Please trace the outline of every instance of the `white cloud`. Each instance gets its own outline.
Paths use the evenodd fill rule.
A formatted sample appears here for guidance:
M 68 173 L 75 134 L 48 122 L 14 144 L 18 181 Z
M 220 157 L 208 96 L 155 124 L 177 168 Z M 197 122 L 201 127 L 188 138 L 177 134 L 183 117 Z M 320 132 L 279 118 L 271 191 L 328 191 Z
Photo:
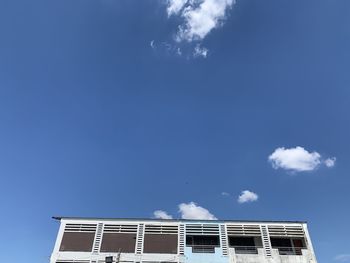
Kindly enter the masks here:
M 189 0 L 168 0 L 168 5 L 167 10 L 168 16 L 175 15 L 173 14 L 178 14 L 183 8 L 188 1 Z
M 196 46 L 193 53 L 194 57 L 201 57 L 206 58 L 208 54 L 208 49 L 204 47 L 201 47 L 199 44 L 197 45 Z
M 154 214 L 153 212 L 155 218 L 162 219 L 172 219 L 173 217 L 166 212 L 161 210 L 156 210 L 155 212 L 154 210 Z
M 273 167 L 276 169 L 280 168 L 296 172 L 309 171 L 315 170 L 320 164 L 321 155 L 317 152 L 309 152 L 302 147 L 298 147 L 292 148 L 287 149 L 283 147 L 276 149 L 269 157 L 269 161 L 271 162 Z
M 340 262 L 350 262 L 350 254 L 339 254 L 341 255 L 338 255 L 333 259 Z
M 280 168 L 293 172 L 297 172 L 312 171 L 318 168 L 322 164 L 329 168 L 333 167 L 336 161 L 336 157 L 328 158 L 324 160 L 319 153 L 315 151 L 311 153 L 302 147 L 298 146 L 299 147 L 291 148 L 287 149 L 283 147 L 278 148 L 270 155 L 268 159 L 272 164 L 273 168 L 277 169 Z
M 190 42 L 196 40 L 201 40 L 205 38 L 213 29 L 221 25 L 223 20 L 226 18 L 226 14 L 227 10 L 231 8 L 235 2 L 234 0 L 168 0 L 167 12 L 169 16 L 173 15 L 177 15 L 183 18 L 183 24 L 179 25 L 178 31 L 176 35 L 176 39 L 178 42 L 185 41 L 183 40 Z
M 151 42 L 150 40 L 150 45 L 153 50 L 155 47 L 155 42 L 153 39 Z
M 226 192 L 222 192 L 221 195 L 226 197 L 230 196 L 230 193 Z
M 244 190 L 244 192 L 243 190 L 240 196 L 239 196 L 237 201 L 242 204 L 242 203 L 253 202 L 258 200 L 258 195 L 255 193 L 248 190 Z
M 336 157 L 331 157 L 333 158 L 327 158 L 324 162 L 325 165 L 330 168 L 334 166 L 336 161 Z
M 193 219 L 212 220 L 216 220 L 217 218 L 206 209 L 200 206 L 193 202 L 189 202 L 191 203 L 183 203 L 179 204 L 179 211 L 181 214 L 181 218 L 184 219 Z

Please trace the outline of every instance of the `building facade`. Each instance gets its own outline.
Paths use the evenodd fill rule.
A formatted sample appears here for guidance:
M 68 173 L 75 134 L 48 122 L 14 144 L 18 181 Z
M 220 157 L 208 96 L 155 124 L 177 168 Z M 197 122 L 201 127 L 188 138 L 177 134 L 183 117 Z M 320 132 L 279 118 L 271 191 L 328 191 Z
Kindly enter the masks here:
M 111 261 L 121 263 L 248 263 L 317 263 L 306 222 L 228 221 L 188 220 L 129 219 L 74 218 L 62 217 L 53 217 L 60 221 L 60 226 L 50 263 L 107 263 Z

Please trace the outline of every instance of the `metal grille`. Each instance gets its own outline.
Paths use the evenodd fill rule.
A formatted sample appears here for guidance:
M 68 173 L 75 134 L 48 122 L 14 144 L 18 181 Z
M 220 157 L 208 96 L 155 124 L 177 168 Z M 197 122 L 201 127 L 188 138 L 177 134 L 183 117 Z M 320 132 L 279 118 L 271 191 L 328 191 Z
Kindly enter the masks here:
M 228 244 L 227 239 L 226 226 L 224 225 L 220 225 L 220 235 L 222 247 L 222 252 L 224 256 L 227 256 L 228 254 Z
M 120 225 L 106 224 L 104 227 L 104 233 L 137 233 L 137 225 Z
M 217 224 L 186 224 L 186 234 L 189 235 L 219 235 L 219 225 Z
M 260 227 L 259 225 L 226 225 L 227 231 L 227 233 L 230 237 L 230 235 L 235 236 L 261 236 L 261 232 Z
M 261 228 L 261 232 L 262 236 L 263 246 L 265 253 L 265 254 L 267 257 L 271 257 L 272 255 L 272 251 L 270 239 L 268 231 L 266 225 L 262 225 Z
M 144 224 L 139 224 L 138 229 L 137 235 L 136 250 L 136 254 L 142 254 L 143 250 L 144 233 Z
M 215 253 L 215 247 L 213 246 L 198 245 L 196 246 L 192 246 L 192 253 Z
M 304 237 L 305 234 L 304 231 L 303 227 L 300 225 L 291 225 L 293 226 L 285 225 L 269 225 L 268 227 L 269 235 L 273 237 L 280 237 L 284 236 L 291 237 Z
M 99 223 L 97 227 L 97 229 L 95 237 L 93 249 L 93 253 L 99 253 L 102 239 L 103 231 L 103 223 Z
M 176 225 L 146 225 L 145 228 L 145 233 L 148 234 L 178 234 L 178 226 Z
M 178 250 L 180 255 L 184 255 L 185 239 L 185 227 L 182 223 L 180 226 L 179 224 L 179 233 L 178 240 L 179 246 Z
M 66 224 L 64 233 L 65 232 L 95 232 L 96 230 L 97 225 L 95 224 Z

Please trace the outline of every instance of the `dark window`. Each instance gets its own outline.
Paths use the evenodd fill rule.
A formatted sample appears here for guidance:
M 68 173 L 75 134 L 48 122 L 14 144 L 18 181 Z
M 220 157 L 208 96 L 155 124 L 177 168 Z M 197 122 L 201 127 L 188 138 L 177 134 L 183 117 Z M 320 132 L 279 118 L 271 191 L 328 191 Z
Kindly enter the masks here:
M 136 239 L 136 234 L 118 233 L 104 233 L 103 237 L 100 251 L 103 252 L 117 252 L 130 253 L 134 253 L 135 251 Z
M 292 247 L 292 244 L 290 239 L 284 238 L 271 238 L 271 244 L 273 248 L 276 247 Z
M 186 239 L 186 245 L 190 247 L 192 247 L 192 253 L 215 253 L 215 247 L 220 247 L 220 245 L 219 236 L 187 236 Z
M 144 237 L 144 253 L 160 253 L 173 254 L 177 254 L 178 240 L 178 235 L 174 234 L 146 234 Z
M 229 237 L 229 244 L 231 247 L 244 246 L 249 246 L 254 247 L 255 245 L 254 237 Z
M 293 246 L 296 247 L 303 248 L 307 247 L 305 245 L 305 240 L 303 239 L 293 239 Z
M 258 254 L 257 246 L 256 245 L 255 241 L 255 237 L 229 237 L 229 246 L 235 248 L 235 253 L 238 254 Z
M 186 244 L 187 246 L 206 245 L 210 246 L 219 247 L 220 245 L 219 236 L 187 236 L 186 239 Z
M 65 232 L 63 236 L 60 248 L 60 251 L 73 251 L 90 252 L 92 251 L 93 241 L 94 241 L 95 233 L 74 232 Z
M 271 238 L 271 244 L 273 248 L 278 248 L 280 256 L 281 255 L 302 255 L 302 249 L 305 248 L 305 243 L 304 239 L 292 238 Z

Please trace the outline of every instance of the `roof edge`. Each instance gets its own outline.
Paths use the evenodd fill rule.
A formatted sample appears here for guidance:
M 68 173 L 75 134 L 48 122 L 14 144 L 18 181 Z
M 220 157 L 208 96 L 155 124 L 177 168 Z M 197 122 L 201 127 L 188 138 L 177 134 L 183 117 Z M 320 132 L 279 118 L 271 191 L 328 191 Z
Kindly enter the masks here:
M 228 219 L 220 220 L 214 220 L 192 219 L 172 219 L 140 218 L 120 218 L 98 217 L 78 217 L 58 216 L 53 216 L 52 219 L 60 221 L 63 219 L 80 220 L 105 220 L 126 221 L 124 220 L 131 221 L 150 221 L 150 222 L 154 221 L 175 222 L 199 222 L 197 221 L 204 222 L 224 222 L 222 223 L 229 222 L 241 222 L 254 223 L 252 222 L 261 223 L 293 223 L 306 224 L 307 222 L 308 221 L 294 220 L 226 220 Z

